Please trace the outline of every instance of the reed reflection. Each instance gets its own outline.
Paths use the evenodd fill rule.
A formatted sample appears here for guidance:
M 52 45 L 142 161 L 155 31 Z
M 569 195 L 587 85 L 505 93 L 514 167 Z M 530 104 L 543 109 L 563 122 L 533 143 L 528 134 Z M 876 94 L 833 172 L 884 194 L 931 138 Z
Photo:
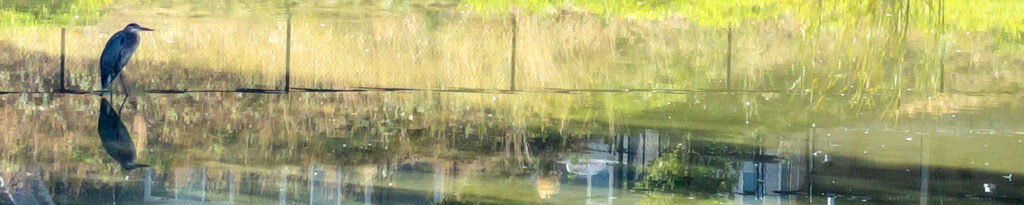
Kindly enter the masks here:
M 102 142 L 104 148 L 111 158 L 118 162 L 125 170 L 131 170 L 143 167 L 149 167 L 149 165 L 135 163 L 136 153 L 134 143 L 129 133 L 125 124 L 121 121 L 120 114 L 115 111 L 108 99 L 102 98 L 100 107 L 97 128 L 98 133 Z

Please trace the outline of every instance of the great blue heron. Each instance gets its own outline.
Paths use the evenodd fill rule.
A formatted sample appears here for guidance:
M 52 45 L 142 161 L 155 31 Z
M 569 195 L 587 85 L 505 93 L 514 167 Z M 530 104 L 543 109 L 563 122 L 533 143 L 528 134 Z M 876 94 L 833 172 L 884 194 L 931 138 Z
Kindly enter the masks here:
M 116 77 L 120 74 L 125 65 L 127 65 L 138 46 L 140 41 L 138 31 L 153 31 L 152 29 L 141 26 L 135 23 L 130 23 L 122 30 L 117 32 L 108 40 L 100 58 L 100 68 L 102 89 L 106 90 Z M 130 93 L 125 85 L 124 78 L 121 74 L 120 82 L 126 95 Z
M 124 169 L 129 170 L 145 167 L 149 167 L 149 165 L 135 163 L 136 155 L 135 145 L 127 129 L 126 125 L 122 122 L 118 113 L 114 110 L 109 101 L 105 98 L 101 98 L 101 106 L 99 112 L 99 118 L 97 124 L 97 131 L 100 137 L 103 146 L 110 157 L 119 163 Z

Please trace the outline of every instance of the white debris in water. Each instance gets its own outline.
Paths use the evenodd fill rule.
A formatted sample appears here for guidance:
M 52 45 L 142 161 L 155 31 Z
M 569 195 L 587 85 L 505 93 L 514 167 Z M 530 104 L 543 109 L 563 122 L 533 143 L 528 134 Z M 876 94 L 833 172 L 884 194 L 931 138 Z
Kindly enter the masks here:
M 983 184 L 984 191 L 987 193 L 993 193 L 995 190 L 995 184 L 991 183 L 987 183 Z
M 496 96 L 492 96 L 492 101 L 496 101 Z
M 816 127 L 816 123 L 812 123 L 811 127 L 813 128 Z
M 413 115 L 409 115 L 409 119 L 410 121 L 414 120 L 414 116 Z
M 988 162 L 983 163 L 987 166 L 988 166 L 991 164 Z
M 912 137 L 908 137 L 904 139 L 907 141 L 912 141 Z
M 866 134 L 868 134 L 870 131 L 870 129 L 867 129 L 863 132 Z
M 865 151 L 862 152 L 865 154 L 867 154 L 869 152 L 865 150 Z
M 845 96 L 845 93 L 841 93 L 840 96 Z
M 956 118 L 956 114 L 952 114 L 951 116 L 952 118 Z
M 327 25 L 323 23 L 320 24 L 321 27 L 325 27 Z
M 347 147 L 347 144 L 343 144 L 343 147 Z
M 749 124 L 749 120 L 748 120 L 744 122 L 746 123 L 744 124 Z
M 745 103 L 746 106 L 750 106 L 752 104 L 748 101 L 746 102 Z

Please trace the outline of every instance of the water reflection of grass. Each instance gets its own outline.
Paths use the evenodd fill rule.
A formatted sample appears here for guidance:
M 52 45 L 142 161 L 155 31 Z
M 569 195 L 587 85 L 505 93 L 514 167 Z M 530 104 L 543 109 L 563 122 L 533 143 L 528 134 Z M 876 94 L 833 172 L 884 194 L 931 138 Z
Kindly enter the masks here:
M 1016 121 L 1008 115 L 993 115 L 1019 109 L 1013 98 L 994 97 L 983 100 L 940 98 L 958 102 L 955 111 L 919 108 L 939 106 L 943 103 L 918 103 L 923 98 L 907 98 L 903 120 L 897 122 L 877 117 L 899 107 L 871 106 L 856 110 L 848 106 L 848 99 L 833 96 L 823 99 L 824 106 L 814 108 L 804 96 L 709 94 L 678 95 L 670 94 L 596 94 L 590 95 L 534 94 L 509 95 L 430 93 L 385 93 L 260 95 L 227 93 L 223 94 L 152 95 L 135 98 L 123 116 L 135 138 L 146 138 L 138 150 L 155 150 L 140 154 L 140 161 L 152 164 L 159 170 L 186 167 L 213 167 L 272 175 L 277 166 L 304 167 L 314 164 L 353 166 L 369 163 L 395 167 L 416 158 L 434 158 L 458 161 L 468 183 L 461 193 L 484 197 L 508 197 L 499 193 L 470 191 L 493 176 L 530 174 L 540 166 L 531 161 L 550 157 L 541 155 L 570 147 L 580 140 L 632 134 L 649 129 L 657 131 L 668 141 L 679 141 L 690 132 L 698 134 L 692 148 L 664 147 L 666 153 L 645 169 L 653 173 L 636 187 L 651 190 L 678 191 L 702 186 L 685 183 L 711 182 L 715 180 L 687 181 L 735 168 L 729 161 L 745 159 L 753 136 L 784 136 L 779 144 L 796 144 L 798 149 L 782 149 L 799 152 L 808 132 L 817 133 L 818 148 L 837 159 L 859 159 L 877 166 L 895 168 L 919 164 L 916 143 L 908 143 L 903 132 L 888 132 L 879 126 L 895 125 L 890 128 L 915 132 L 913 142 L 927 138 L 935 150 L 954 150 L 961 158 L 934 153 L 930 163 L 935 167 L 962 168 L 994 173 L 1018 173 L 1022 171 L 1011 165 L 1015 145 L 1011 138 L 978 135 L 968 140 L 928 134 L 936 131 L 921 128 L 920 124 L 949 123 L 940 127 L 960 133 L 987 127 L 1003 132 L 1000 124 L 986 124 L 992 116 L 1008 125 Z M 92 96 L 4 96 L 5 119 L 22 119 L 2 122 L 4 136 L 30 136 L 2 138 L 3 163 L 20 164 L 32 159 L 61 164 L 53 169 L 85 170 L 108 174 L 119 173 L 117 163 L 110 163 L 94 135 L 93 121 L 79 119 L 93 119 L 96 101 Z M 983 153 L 988 149 L 1008 150 L 997 156 Z M 949 112 L 958 112 L 958 118 L 943 118 Z M 970 161 L 990 158 L 991 165 Z M 684 200 L 663 195 L 664 200 Z M 576 188 L 562 186 L 564 193 Z M 939 145 L 930 140 L 954 143 Z M 30 126 L 17 126 L 27 120 Z M 863 133 L 866 127 L 872 134 Z

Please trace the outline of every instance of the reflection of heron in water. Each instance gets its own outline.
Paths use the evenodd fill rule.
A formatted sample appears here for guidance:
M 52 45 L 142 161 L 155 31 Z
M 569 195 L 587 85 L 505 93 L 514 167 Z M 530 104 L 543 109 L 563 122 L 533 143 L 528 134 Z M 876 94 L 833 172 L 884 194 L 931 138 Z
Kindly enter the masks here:
M 120 116 L 113 108 L 110 103 L 106 98 L 102 98 L 97 128 L 103 146 L 109 155 L 122 166 L 125 170 L 131 170 L 142 167 L 149 167 L 149 165 L 141 164 L 136 164 L 134 161 L 136 157 L 136 152 L 134 144 L 124 123 L 121 121 Z

